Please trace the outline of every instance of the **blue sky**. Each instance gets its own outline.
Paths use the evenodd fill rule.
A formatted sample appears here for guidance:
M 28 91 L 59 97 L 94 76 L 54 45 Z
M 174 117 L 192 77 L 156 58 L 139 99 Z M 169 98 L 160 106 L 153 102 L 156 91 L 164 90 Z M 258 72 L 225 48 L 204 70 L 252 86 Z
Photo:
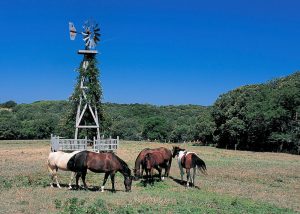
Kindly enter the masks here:
M 1 49 L 0 62 L 0 103 L 11 99 L 21 103 L 29 103 L 40 100 L 65 100 L 71 95 L 76 81 L 76 70 L 82 58 L 76 51 L 83 48 L 83 42 L 79 36 L 75 41 L 69 41 L 68 22 L 73 21 L 78 30 L 86 19 L 93 19 L 101 25 L 102 40 L 97 48 L 101 53 L 98 57 L 105 102 L 126 103 L 147 103 L 159 105 L 180 104 L 212 105 L 219 95 L 240 86 L 248 84 L 262 83 L 271 79 L 288 75 L 299 70 L 300 56 L 300 1 L 265 0 L 207 1 L 200 0 L 180 1 L 118 1 L 114 0 L 106 1 L 99 0 L 67 1 L 10 0 L 0 2 L 0 45 Z

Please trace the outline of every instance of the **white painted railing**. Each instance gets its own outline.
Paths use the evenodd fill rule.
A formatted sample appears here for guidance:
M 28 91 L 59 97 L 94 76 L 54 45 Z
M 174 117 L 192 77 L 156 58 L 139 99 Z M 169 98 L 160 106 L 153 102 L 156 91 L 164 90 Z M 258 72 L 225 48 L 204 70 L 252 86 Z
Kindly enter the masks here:
M 114 151 L 118 149 L 119 143 L 119 137 L 116 138 L 118 139 L 112 139 L 111 137 L 107 139 L 95 139 L 94 137 L 93 149 L 95 152 L 104 151 Z
M 68 139 L 60 138 L 59 136 L 55 136 L 51 135 L 51 145 L 52 151 L 80 151 L 87 150 L 87 139 Z
M 83 139 L 65 139 L 58 136 L 52 135 L 51 136 L 51 150 L 54 151 L 81 151 L 88 150 L 88 142 L 90 142 L 87 138 Z M 116 138 L 118 139 L 112 139 L 111 137 L 107 139 L 95 139 L 95 137 L 93 141 L 93 146 L 91 150 L 96 151 L 94 152 L 107 151 L 115 151 L 118 149 L 119 143 L 119 137 Z

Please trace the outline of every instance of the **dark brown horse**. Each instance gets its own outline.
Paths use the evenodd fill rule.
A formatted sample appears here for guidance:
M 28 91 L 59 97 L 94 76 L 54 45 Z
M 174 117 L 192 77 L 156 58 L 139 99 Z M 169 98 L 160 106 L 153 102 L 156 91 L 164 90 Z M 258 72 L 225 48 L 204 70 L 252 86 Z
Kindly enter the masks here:
M 195 182 L 196 168 L 204 174 L 207 175 L 206 170 L 206 166 L 205 162 L 201 159 L 194 153 L 185 151 L 185 149 L 180 149 L 182 148 L 175 146 L 177 147 L 173 147 L 173 159 L 177 154 L 178 156 L 178 164 L 180 169 L 181 179 L 182 183 L 183 181 L 183 177 L 184 173 L 183 168 L 187 169 L 186 170 L 187 176 L 187 187 L 189 187 L 189 181 L 191 181 L 193 187 L 194 185 L 195 187 Z M 190 175 L 190 170 L 193 169 L 193 176 Z
M 156 152 L 147 153 L 142 161 L 141 166 L 142 164 L 142 169 L 145 170 L 146 174 L 146 181 L 151 181 L 153 184 L 153 171 L 154 167 L 159 173 L 159 177 L 161 181 L 161 174 L 162 168 L 160 167 L 165 167 L 165 162 L 163 157 L 161 153 L 156 151 Z
M 87 169 L 93 172 L 98 173 L 105 173 L 104 181 L 101 187 L 101 191 L 104 192 L 104 186 L 109 176 L 111 177 L 112 187 L 112 191 L 115 192 L 115 185 L 114 187 L 115 180 L 115 173 L 120 172 L 124 177 L 124 183 L 126 191 L 130 191 L 131 189 L 132 180 L 131 171 L 126 163 L 116 155 L 113 153 L 99 153 L 87 151 L 83 151 L 78 153 L 71 158 L 68 163 L 68 168 L 77 173 L 76 176 L 76 185 L 78 188 L 78 180 L 81 175 L 83 182 L 85 188 L 88 188 L 85 182 L 85 178 L 87 173 Z
M 165 173 L 164 176 L 167 177 L 169 176 L 169 172 L 171 167 L 172 159 L 172 153 L 170 150 L 163 147 L 158 148 L 152 149 L 147 148 L 141 151 L 137 157 L 135 162 L 134 175 L 135 180 L 137 180 L 141 177 L 143 176 L 143 169 L 141 172 L 141 162 L 144 158 L 146 154 L 153 152 L 158 152 L 162 155 L 164 162 L 162 169 L 163 168 L 165 169 Z

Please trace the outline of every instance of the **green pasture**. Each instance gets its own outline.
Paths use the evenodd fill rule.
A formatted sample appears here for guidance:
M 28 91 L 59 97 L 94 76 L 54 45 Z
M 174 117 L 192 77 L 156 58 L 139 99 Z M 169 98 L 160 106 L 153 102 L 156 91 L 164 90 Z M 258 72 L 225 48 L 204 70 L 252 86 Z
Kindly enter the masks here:
M 208 176 L 198 175 L 196 179 L 196 188 L 187 188 L 179 183 L 180 177 L 176 159 L 173 159 L 171 177 L 161 182 L 156 182 L 152 185 L 145 186 L 141 181 L 133 182 L 132 192 L 128 193 L 124 191 L 123 178 L 121 174 L 117 174 L 116 181 L 116 193 L 110 192 L 111 184 L 109 179 L 104 193 L 97 191 L 100 184 L 103 180 L 104 175 L 88 172 L 87 181 L 90 190 L 68 190 L 66 185 L 69 180 L 69 172 L 59 172 L 59 180 L 64 188 L 49 188 L 50 178 L 47 171 L 46 162 L 49 151 L 49 141 L 0 141 L 0 213 L 296 213 L 300 211 L 300 157 L 295 155 L 276 153 L 259 153 L 238 151 L 222 150 L 211 147 L 197 147 L 190 145 L 185 145 L 188 150 L 194 151 L 206 162 L 208 170 Z M 146 147 L 152 148 L 162 146 L 172 148 L 172 144 L 165 144 L 142 142 L 121 142 L 120 148 L 116 154 L 125 160 L 132 169 L 134 161 L 140 150 Z

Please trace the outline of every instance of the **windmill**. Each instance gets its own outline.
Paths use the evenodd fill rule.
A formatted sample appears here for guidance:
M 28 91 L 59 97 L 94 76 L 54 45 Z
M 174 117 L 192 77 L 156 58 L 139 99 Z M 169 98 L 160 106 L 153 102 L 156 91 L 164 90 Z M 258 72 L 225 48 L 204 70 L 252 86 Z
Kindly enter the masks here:
M 81 34 L 83 36 L 83 40 L 85 45 L 85 50 L 79 50 L 78 53 L 83 55 L 83 59 L 82 66 L 83 71 L 79 74 L 81 75 L 79 89 L 80 94 L 79 97 L 79 102 L 77 108 L 75 130 L 75 141 L 78 137 L 79 129 L 97 129 L 97 139 L 100 139 L 100 130 L 98 114 L 97 107 L 95 101 L 93 104 L 92 100 L 96 100 L 98 99 L 93 99 L 89 93 L 90 89 L 88 85 L 91 84 L 91 78 L 88 74 L 87 70 L 88 71 L 90 64 L 95 57 L 98 52 L 95 49 L 97 44 L 100 40 L 100 29 L 98 25 L 90 21 L 86 21 L 83 26 L 83 32 L 77 32 L 76 28 L 72 22 L 69 22 L 69 26 L 70 38 L 71 40 L 75 40 L 77 34 Z M 83 116 L 88 113 L 92 118 L 93 124 L 82 124 L 85 117 Z
M 84 23 L 82 32 L 78 32 L 72 22 L 69 22 L 69 27 L 70 39 L 74 40 L 77 34 L 81 34 L 83 38 L 85 49 L 77 51 L 79 52 L 77 53 L 83 55 L 83 59 L 80 68 L 78 69 L 79 75 L 78 81 L 73 94 L 70 99 L 74 105 L 74 111 L 77 106 L 77 111 L 71 113 L 67 121 L 73 120 L 74 115 L 76 114 L 75 135 L 75 139 L 67 139 L 51 134 L 51 151 L 60 151 L 88 150 L 87 145 L 88 139 L 87 140 L 88 131 L 86 134 L 85 139 L 78 139 L 80 129 L 87 129 L 85 130 L 93 129 L 93 146 L 92 150 L 96 152 L 103 151 L 107 151 L 111 152 L 117 150 L 119 143 L 119 136 L 115 139 L 109 137 L 108 139 L 100 138 L 100 124 L 101 114 L 100 110 L 101 90 L 100 84 L 98 79 L 99 73 L 97 66 L 95 55 L 98 53 L 96 49 L 97 44 L 100 40 L 100 30 L 99 25 L 89 21 Z M 96 138 L 94 132 L 96 128 Z

